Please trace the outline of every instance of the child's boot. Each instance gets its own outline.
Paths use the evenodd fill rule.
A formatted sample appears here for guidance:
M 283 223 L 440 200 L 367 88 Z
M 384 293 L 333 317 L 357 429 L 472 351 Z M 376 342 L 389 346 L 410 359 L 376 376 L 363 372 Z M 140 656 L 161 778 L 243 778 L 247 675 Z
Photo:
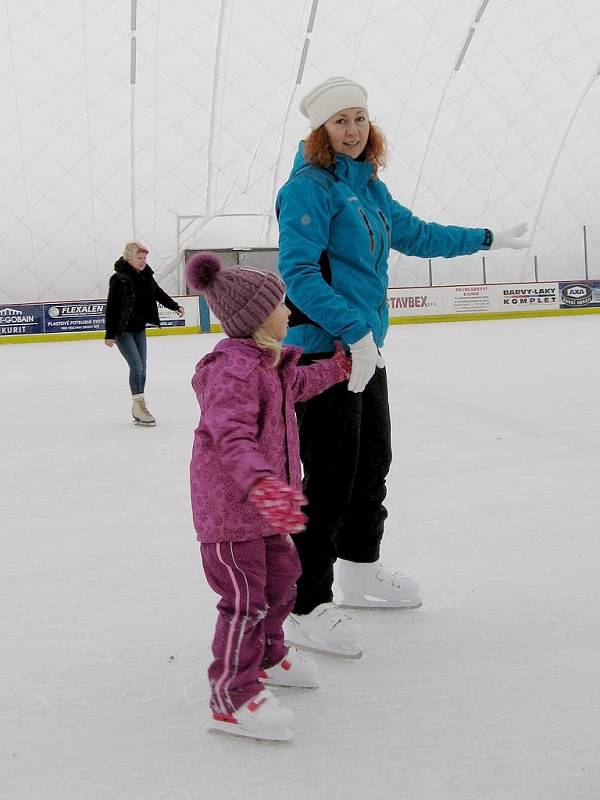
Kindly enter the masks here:
M 265 688 L 232 713 L 220 713 L 213 710 L 211 729 L 228 733 L 234 735 L 274 741 L 288 741 L 292 739 L 292 733 L 289 726 L 293 718 L 293 712 L 279 703 L 269 689 Z
M 315 661 L 300 653 L 296 647 L 290 647 L 287 654 L 278 663 L 267 669 L 261 670 L 259 674 L 259 680 L 266 685 L 306 688 L 318 688 L 318 667 Z

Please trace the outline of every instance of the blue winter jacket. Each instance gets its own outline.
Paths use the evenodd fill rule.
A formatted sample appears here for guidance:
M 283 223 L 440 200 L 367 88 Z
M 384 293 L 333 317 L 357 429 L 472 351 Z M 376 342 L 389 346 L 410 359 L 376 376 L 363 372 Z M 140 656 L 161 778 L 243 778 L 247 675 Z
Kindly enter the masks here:
M 372 165 L 339 154 L 330 170 L 305 163 L 301 141 L 290 177 L 277 194 L 276 208 L 279 222 L 279 269 L 286 285 L 287 299 L 292 311 L 286 343 L 297 345 L 310 353 L 334 351 L 334 340 L 341 339 L 346 345 L 356 342 L 371 331 L 377 345 L 382 346 L 388 327 L 387 290 L 389 250 L 393 248 L 405 254 L 429 258 L 470 254 L 489 247 L 491 236 L 484 228 L 464 228 L 423 222 L 393 199 L 384 182 L 372 176 Z

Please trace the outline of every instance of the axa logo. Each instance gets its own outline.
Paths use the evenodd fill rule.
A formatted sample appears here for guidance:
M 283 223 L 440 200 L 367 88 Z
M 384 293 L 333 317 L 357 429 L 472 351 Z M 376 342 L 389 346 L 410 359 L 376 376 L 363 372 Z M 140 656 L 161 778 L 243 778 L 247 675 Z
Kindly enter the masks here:
M 562 287 L 561 294 L 562 301 L 565 305 L 572 306 L 584 306 L 591 303 L 593 293 L 591 287 L 584 284 L 573 284 Z

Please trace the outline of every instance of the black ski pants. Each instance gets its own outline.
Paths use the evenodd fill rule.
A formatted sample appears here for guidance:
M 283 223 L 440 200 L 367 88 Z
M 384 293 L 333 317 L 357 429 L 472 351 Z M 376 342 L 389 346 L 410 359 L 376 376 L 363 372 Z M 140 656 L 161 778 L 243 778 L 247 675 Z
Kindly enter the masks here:
M 301 560 L 302 574 L 297 585 L 297 596 L 294 611 L 301 614 L 308 613 L 318 605 L 332 600 L 333 565 L 337 557 L 361 563 L 377 561 L 387 512 L 383 505 L 386 494 L 386 479 L 391 463 L 391 429 L 385 368 L 378 368 L 362 393 L 349 393 L 346 382 L 336 385 L 308 401 L 296 405 L 300 438 L 300 450 L 304 473 L 304 492 L 308 500 L 308 523 L 305 531 L 293 537 Z M 304 355 L 300 363 L 314 362 L 315 356 Z

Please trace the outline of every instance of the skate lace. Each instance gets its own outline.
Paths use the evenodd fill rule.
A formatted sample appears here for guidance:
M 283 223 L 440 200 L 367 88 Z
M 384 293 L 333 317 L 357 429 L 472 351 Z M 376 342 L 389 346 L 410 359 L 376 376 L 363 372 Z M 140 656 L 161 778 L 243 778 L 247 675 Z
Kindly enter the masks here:
M 401 586 L 403 579 L 407 577 L 404 573 L 399 572 L 395 570 L 393 571 L 381 564 L 380 565 L 375 577 L 381 582 L 385 582 L 386 580 L 390 580 L 392 586 L 399 587 Z
M 393 572 L 389 569 L 380 564 L 377 572 L 375 578 L 381 582 L 385 582 L 386 578 L 391 578 L 392 582 L 393 583 L 398 573 L 395 571 Z
M 138 400 L 138 408 L 142 415 L 146 415 L 148 419 L 147 421 L 154 421 L 154 417 L 149 410 L 146 405 L 145 400 Z
M 315 615 L 318 619 L 324 615 L 331 618 L 329 627 L 333 629 L 346 620 L 350 619 L 347 615 L 340 613 L 335 603 L 328 603 L 323 605 L 322 609 Z M 334 612 L 332 614 L 327 612 Z

